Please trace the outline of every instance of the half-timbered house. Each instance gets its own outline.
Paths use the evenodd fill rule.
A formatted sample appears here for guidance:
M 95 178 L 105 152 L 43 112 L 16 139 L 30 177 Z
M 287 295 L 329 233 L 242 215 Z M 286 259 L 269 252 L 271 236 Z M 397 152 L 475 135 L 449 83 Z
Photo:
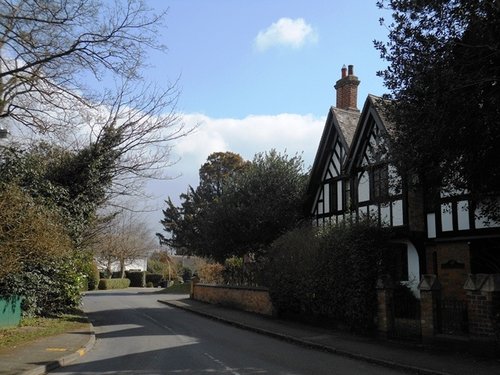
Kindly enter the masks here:
M 381 98 L 368 94 L 361 111 L 357 108 L 357 88 L 360 82 L 351 66 L 342 68 L 341 77 L 336 83 L 336 105 L 330 108 L 311 173 L 308 189 L 307 208 L 315 225 L 322 225 L 365 217 L 369 217 L 382 226 L 393 227 L 401 250 L 401 269 L 398 276 L 418 294 L 417 287 L 421 274 L 430 273 L 438 275 L 444 294 L 459 298 L 465 298 L 463 286 L 469 272 L 500 272 L 500 224 L 482 218 L 467 192 L 452 194 L 426 191 L 419 181 L 418 176 L 400 176 L 388 158 L 391 125 L 384 114 L 385 101 Z

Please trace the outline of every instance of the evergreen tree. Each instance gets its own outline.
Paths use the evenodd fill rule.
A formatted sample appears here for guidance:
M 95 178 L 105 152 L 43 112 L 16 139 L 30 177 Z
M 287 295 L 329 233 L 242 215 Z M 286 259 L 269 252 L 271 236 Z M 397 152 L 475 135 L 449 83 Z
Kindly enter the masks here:
M 427 186 L 452 191 L 470 191 L 477 202 L 482 202 L 483 213 L 492 219 L 499 219 L 498 200 L 489 198 L 500 192 L 500 155 L 497 148 L 500 143 L 500 10 L 500 0 L 388 0 L 379 2 L 379 7 L 389 7 L 392 11 L 393 22 L 389 26 L 389 43 L 375 42 L 376 47 L 390 66 L 380 73 L 391 92 L 390 97 L 393 101 L 389 114 L 394 123 L 393 160 L 399 160 L 403 169 L 414 171 L 424 178 Z

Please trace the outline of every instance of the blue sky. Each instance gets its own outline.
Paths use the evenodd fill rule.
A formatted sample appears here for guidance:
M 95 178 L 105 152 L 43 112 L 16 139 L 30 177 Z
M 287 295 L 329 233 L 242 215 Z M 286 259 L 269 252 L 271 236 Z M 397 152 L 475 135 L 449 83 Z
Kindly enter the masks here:
M 386 30 L 380 26 L 378 20 L 382 14 L 373 0 L 328 1 L 236 0 L 147 0 L 148 5 L 159 10 L 169 9 L 166 21 L 167 26 L 160 38 L 169 50 L 167 55 L 153 53 L 150 63 L 156 67 L 149 70 L 150 77 L 174 80 L 179 75 L 182 92 L 179 109 L 184 112 L 200 113 L 217 118 L 225 117 L 242 118 L 248 115 L 267 115 L 285 113 L 311 114 L 322 117 L 334 100 L 333 85 L 338 78 L 343 64 L 353 64 L 357 75 L 361 79 L 360 98 L 365 98 L 368 93 L 383 94 L 382 82 L 375 72 L 385 67 L 372 43 L 373 39 L 386 39 Z M 303 44 L 297 47 L 286 43 L 272 45 L 266 50 L 257 49 L 254 42 L 258 34 L 284 18 L 302 20 L 311 27 L 314 38 L 306 36 Z
M 146 0 L 147 5 L 159 11 L 168 9 L 165 27 L 158 36 L 168 48 L 167 54 L 154 51 L 150 53 L 145 78 L 163 85 L 178 78 L 181 95 L 177 109 L 187 126 L 200 125 L 195 133 L 178 141 L 172 150 L 172 158 L 181 160 L 166 173 L 176 179 L 148 183 L 148 190 L 157 198 L 150 203 L 155 210 L 146 218 L 156 232 L 162 229 L 158 223 L 162 216 L 163 201 L 169 196 L 176 202 L 189 185 L 198 186 L 198 169 L 212 151 L 229 151 L 239 153 L 246 159 L 251 159 L 255 153 L 268 151 L 272 148 L 289 154 L 302 153 L 306 167 L 312 164 L 329 107 L 335 104 L 335 92 L 333 86 L 340 77 L 342 65 L 353 64 L 355 73 L 361 81 L 358 93 L 358 109 L 362 107 L 368 93 L 380 95 L 385 92 L 382 81 L 375 73 L 386 66 L 373 46 L 373 39 L 386 40 L 387 30 L 379 24 L 379 17 L 389 18 L 389 14 L 378 9 L 374 0 L 327 1 L 265 0 Z

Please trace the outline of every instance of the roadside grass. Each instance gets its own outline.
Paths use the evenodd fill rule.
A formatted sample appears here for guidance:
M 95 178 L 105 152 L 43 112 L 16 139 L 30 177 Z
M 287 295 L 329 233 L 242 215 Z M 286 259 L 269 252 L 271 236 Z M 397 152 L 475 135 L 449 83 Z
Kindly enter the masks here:
M 63 333 L 85 327 L 87 323 L 85 319 L 80 315 L 63 315 L 59 317 L 51 318 L 43 318 L 39 317 L 33 318 L 22 318 L 20 326 L 15 328 L 0 329 L 0 350 L 12 348 L 25 343 L 34 341 L 38 339 Z
M 162 294 L 189 294 L 191 286 L 190 287 L 190 282 L 185 282 L 187 283 L 179 284 L 181 283 L 176 283 L 171 286 L 167 288 L 164 288 L 153 293 Z

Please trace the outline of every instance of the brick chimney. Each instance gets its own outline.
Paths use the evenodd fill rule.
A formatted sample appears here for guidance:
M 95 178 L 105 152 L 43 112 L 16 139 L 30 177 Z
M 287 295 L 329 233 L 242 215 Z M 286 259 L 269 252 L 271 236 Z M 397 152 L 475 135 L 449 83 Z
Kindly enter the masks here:
M 358 79 L 358 77 L 353 74 L 353 65 L 349 65 L 347 70 L 344 64 L 341 70 L 341 78 L 336 83 L 334 87 L 336 90 L 336 107 L 342 109 L 359 111 L 357 107 L 357 88 L 360 82 Z

